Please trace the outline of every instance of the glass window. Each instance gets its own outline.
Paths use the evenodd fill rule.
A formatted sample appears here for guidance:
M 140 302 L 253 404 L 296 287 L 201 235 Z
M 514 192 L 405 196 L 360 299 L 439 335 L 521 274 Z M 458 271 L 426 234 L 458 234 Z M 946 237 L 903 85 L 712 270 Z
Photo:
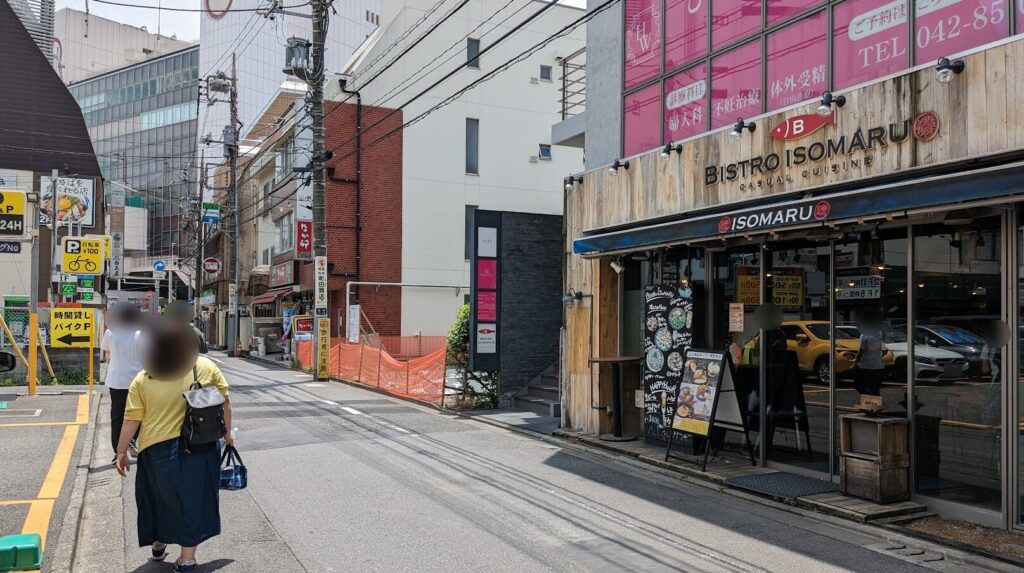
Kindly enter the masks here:
M 909 13 L 907 0 L 849 0 L 836 6 L 833 11 L 833 50 L 834 88 L 839 89 L 865 82 L 900 71 L 908 67 L 909 63 L 907 18 Z
M 799 21 L 767 36 L 767 86 L 768 92 L 767 107 L 769 111 L 818 97 L 828 87 L 827 70 L 826 12 L 821 13 Z
M 713 48 L 718 49 L 761 29 L 761 0 L 715 0 L 712 6 L 712 34 Z
M 636 0 L 626 3 L 625 26 L 625 84 L 627 88 L 637 85 L 657 75 L 661 68 L 660 63 L 662 40 L 661 2 L 657 0 Z
M 624 156 L 629 156 L 652 149 L 660 145 L 661 131 L 658 126 L 661 120 L 660 113 L 661 89 L 659 85 L 654 85 L 626 97 L 624 107 Z
M 707 9 L 709 2 L 700 0 L 666 0 L 666 25 L 665 64 L 667 69 L 673 69 L 691 62 L 707 53 Z
M 713 59 L 711 69 L 711 128 L 713 129 L 734 123 L 737 118 L 755 116 L 761 112 L 761 97 L 760 42 L 754 41 Z
M 467 40 L 467 60 L 469 68 L 479 69 L 480 65 L 479 61 L 480 45 L 480 40 L 471 38 Z
M 1003 319 L 1002 299 L 1001 222 L 999 217 L 981 217 L 973 212 L 975 218 L 968 224 L 941 224 L 914 226 L 913 278 L 915 370 L 919 364 L 943 372 L 943 384 L 917 384 L 915 388 L 915 484 L 920 493 L 999 511 L 1001 503 L 1001 399 L 1003 387 L 1002 352 L 1009 334 Z
M 675 141 L 696 135 L 707 130 L 707 122 L 706 97 L 707 93 L 706 66 L 702 64 L 668 78 L 665 82 L 665 125 L 664 129 L 666 141 Z
M 552 66 L 542 65 L 541 64 L 540 69 L 539 76 L 541 80 L 550 81 L 552 80 Z
M 916 48 L 916 64 L 932 63 L 941 57 L 949 56 L 1005 37 L 1007 33 L 1007 9 L 1006 0 L 981 0 L 952 2 L 948 0 L 917 0 L 916 5 L 915 36 Z
M 794 16 L 814 6 L 822 4 L 823 0 L 767 0 L 767 21 L 769 25 Z
M 467 118 L 465 132 L 466 145 L 465 152 L 465 169 L 467 174 L 479 174 L 479 119 Z
M 1013 0 L 1016 7 L 1016 32 L 1020 34 L 1024 33 L 1024 0 Z M 1024 496 L 1024 493 L 1021 494 Z
M 539 150 L 538 155 L 539 159 L 544 160 L 552 160 L 552 152 L 551 145 L 547 144 L 539 144 Z

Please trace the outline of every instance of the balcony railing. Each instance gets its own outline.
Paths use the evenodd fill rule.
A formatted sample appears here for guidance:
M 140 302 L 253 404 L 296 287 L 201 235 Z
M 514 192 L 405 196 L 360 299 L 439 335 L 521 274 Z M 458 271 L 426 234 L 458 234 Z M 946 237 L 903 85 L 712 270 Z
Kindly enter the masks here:
M 562 120 L 572 117 L 581 113 L 585 110 L 586 90 L 586 52 L 584 47 L 561 59 L 561 92 L 560 103 Z

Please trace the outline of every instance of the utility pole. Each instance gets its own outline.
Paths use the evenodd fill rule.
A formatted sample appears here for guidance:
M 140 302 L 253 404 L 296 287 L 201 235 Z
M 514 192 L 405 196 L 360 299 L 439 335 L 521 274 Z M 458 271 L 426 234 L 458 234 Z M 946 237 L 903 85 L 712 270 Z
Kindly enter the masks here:
M 194 323 L 196 327 L 201 328 L 201 291 L 202 285 L 204 252 L 205 242 L 205 224 L 203 220 L 204 209 L 203 204 L 205 193 L 206 171 L 205 156 L 205 152 L 202 152 L 200 162 L 200 175 L 197 206 L 197 242 L 194 283 Z
M 236 54 L 233 52 L 230 86 L 231 145 L 229 149 L 230 154 L 230 211 L 232 215 L 232 239 L 230 243 L 230 264 L 231 282 L 234 293 L 234 311 L 232 321 L 234 331 L 229 343 L 229 356 L 238 357 L 240 352 L 238 345 L 240 334 L 240 315 L 238 301 L 240 272 L 238 250 L 240 213 L 238 211 L 237 167 L 239 147 L 239 137 L 237 95 L 237 79 Z
M 312 43 L 310 47 L 310 58 L 312 65 L 307 81 L 310 96 L 310 111 L 312 134 L 312 150 L 311 173 L 313 189 L 313 219 L 314 259 L 316 267 L 326 260 L 327 252 L 326 221 L 326 204 L 324 174 L 325 152 L 324 105 L 325 38 L 326 34 L 329 2 L 324 0 L 311 0 L 312 22 Z M 314 379 L 325 379 L 330 376 L 325 366 L 328 361 L 330 329 L 328 307 L 319 300 L 314 310 L 316 318 L 314 348 L 314 360 L 313 375 Z M 315 284 L 317 289 L 326 289 L 326 285 Z M 326 268 L 322 272 L 326 283 Z M 323 321 L 327 321 L 327 327 L 323 328 Z M 321 340 L 324 336 L 328 337 L 327 341 Z

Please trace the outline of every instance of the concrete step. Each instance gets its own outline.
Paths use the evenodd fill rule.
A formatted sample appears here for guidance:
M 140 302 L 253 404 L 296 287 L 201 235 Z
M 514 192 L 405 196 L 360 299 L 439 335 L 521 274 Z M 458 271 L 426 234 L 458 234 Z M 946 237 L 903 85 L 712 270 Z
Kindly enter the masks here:
M 558 402 L 559 398 L 559 389 L 557 385 L 548 385 L 532 385 L 527 387 L 527 396 L 549 400 Z
M 528 411 L 536 413 L 543 416 L 560 417 L 560 406 L 559 402 L 530 396 L 518 396 L 513 398 L 513 408 L 518 411 Z
M 547 374 L 541 374 L 540 379 L 543 385 L 554 386 L 558 387 L 559 383 L 559 375 L 556 373 L 549 373 Z

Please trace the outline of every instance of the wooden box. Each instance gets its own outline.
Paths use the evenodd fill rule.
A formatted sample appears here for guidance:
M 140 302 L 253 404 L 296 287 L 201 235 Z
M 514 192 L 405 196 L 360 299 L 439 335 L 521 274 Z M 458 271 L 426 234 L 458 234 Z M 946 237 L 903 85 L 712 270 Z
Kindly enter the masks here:
M 910 499 L 908 473 L 909 469 L 908 424 L 905 418 L 877 417 L 860 414 L 840 415 L 840 489 L 844 494 L 867 499 L 880 503 L 890 503 Z

